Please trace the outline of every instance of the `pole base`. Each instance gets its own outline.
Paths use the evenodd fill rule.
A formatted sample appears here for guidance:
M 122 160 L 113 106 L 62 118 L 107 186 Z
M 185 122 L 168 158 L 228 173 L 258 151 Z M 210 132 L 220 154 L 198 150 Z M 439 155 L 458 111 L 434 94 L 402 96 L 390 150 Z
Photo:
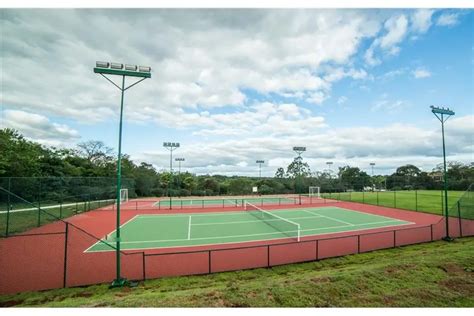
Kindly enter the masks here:
M 442 240 L 449 242 L 451 242 L 455 240 L 454 238 L 447 236 L 445 237 L 443 237 Z
M 130 281 L 124 278 L 119 278 L 121 279 L 115 279 L 108 288 L 112 289 L 110 288 L 127 287 L 136 287 L 138 286 L 138 282 L 132 281 Z

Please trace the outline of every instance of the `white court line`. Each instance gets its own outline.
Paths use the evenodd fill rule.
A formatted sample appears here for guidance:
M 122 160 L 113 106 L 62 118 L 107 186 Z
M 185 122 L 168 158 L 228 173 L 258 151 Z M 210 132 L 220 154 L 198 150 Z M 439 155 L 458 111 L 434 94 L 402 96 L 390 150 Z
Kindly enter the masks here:
M 251 221 L 234 221 L 230 222 L 210 223 L 204 223 L 192 224 L 193 226 L 197 226 L 216 225 L 234 224 L 249 223 L 254 223 L 258 222 L 260 223 L 264 220 L 253 220 Z M 286 218 L 289 220 L 308 219 L 321 217 L 325 217 L 314 214 L 315 216 L 300 217 L 290 218 Z M 268 221 L 281 221 L 281 219 L 273 219 L 271 220 L 265 220 Z
M 189 218 L 188 227 L 188 238 L 186 239 L 190 240 L 191 238 L 191 225 L 192 217 L 190 214 Z
M 294 233 L 298 231 L 292 230 L 290 231 L 282 231 L 252 234 L 238 235 L 227 236 L 205 237 L 194 238 L 191 240 L 221 239 L 241 237 L 257 236 L 264 235 L 271 235 L 289 233 Z M 165 242 L 184 241 L 188 239 L 182 239 L 155 240 L 135 241 L 128 241 L 120 242 L 123 244 L 150 243 L 155 242 Z M 335 226 L 319 228 L 308 229 L 304 229 L 300 230 L 301 232 L 314 231 L 318 231 L 339 228 L 349 228 L 345 225 L 343 226 Z M 375 224 L 394 223 L 393 219 L 392 221 L 386 221 L 370 223 L 358 224 L 354 224 L 354 226 L 365 226 Z M 375 228 L 379 228 L 382 226 L 377 226 Z M 391 226 L 397 226 L 396 224 Z M 406 225 L 405 223 L 401 225 Z M 349 230 L 352 231 L 354 230 Z
M 153 249 L 168 248 L 187 248 L 195 246 L 215 246 L 217 243 L 208 243 L 210 244 L 184 245 L 165 246 L 159 247 L 155 246 L 151 247 L 147 247 L 131 248 L 123 249 L 124 251 L 141 250 Z M 366 230 L 370 229 L 387 228 L 389 227 L 404 226 L 415 224 L 416 223 L 408 222 L 404 224 L 388 225 L 379 226 L 371 228 L 352 229 L 348 231 L 340 231 L 327 234 L 333 234 L 347 232 L 353 232 Z M 247 241 L 239 241 L 223 242 L 219 242 L 219 244 L 240 244 L 244 242 L 263 241 L 275 240 L 282 239 L 280 235 L 279 237 L 270 238 Z M 113 250 L 94 250 L 89 253 L 102 252 L 108 252 Z M 303 237 L 322 235 L 320 234 L 314 234 L 312 235 L 301 236 Z M 220 238 L 222 237 L 210 237 L 204 239 L 211 239 Z M 347 226 L 341 226 L 341 228 L 347 228 Z M 247 235 L 242 235 L 237 237 L 245 236 L 249 236 Z M 265 235 L 273 234 L 274 233 L 269 233 Z M 179 241 L 183 241 L 186 239 L 178 240 Z M 288 236 L 284 239 L 289 238 Z M 334 226 L 330 228 L 335 228 Z M 155 242 L 161 242 L 160 241 Z
M 325 218 L 335 221 L 345 224 L 349 225 L 350 226 L 354 226 L 354 224 L 352 223 L 347 222 L 342 220 L 336 219 L 325 215 L 312 213 L 311 211 L 305 210 L 305 212 L 315 215 L 318 215 Z
M 84 251 L 85 252 L 86 252 L 97 244 L 105 243 L 112 244 L 116 242 L 117 241 L 109 241 L 107 240 L 107 236 L 110 236 L 116 232 L 116 230 L 115 228 L 112 232 L 106 235 L 99 241 L 98 241 Z M 119 226 L 120 229 L 127 224 L 139 217 L 141 215 L 136 215 L 131 218 L 123 223 L 123 224 Z M 93 236 L 96 238 L 98 237 Z

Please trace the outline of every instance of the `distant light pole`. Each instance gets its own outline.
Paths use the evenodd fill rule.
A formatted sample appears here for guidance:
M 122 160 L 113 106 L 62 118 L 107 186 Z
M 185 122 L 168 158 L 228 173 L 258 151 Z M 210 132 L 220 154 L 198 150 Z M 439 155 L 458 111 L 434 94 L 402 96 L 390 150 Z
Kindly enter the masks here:
M 256 160 L 256 163 L 259 164 L 259 181 L 261 178 L 261 165 L 264 164 L 265 161 L 263 160 Z
M 181 157 L 179 158 L 175 158 L 175 161 L 177 161 L 179 166 L 178 171 L 178 185 L 179 189 L 178 193 L 180 197 L 181 195 L 180 196 L 181 190 L 181 178 L 180 174 L 181 170 L 181 162 L 184 162 L 185 160 L 186 159 Z
M 172 155 L 174 150 L 180 147 L 180 143 L 168 142 L 164 142 L 163 144 L 163 148 L 164 147 L 170 151 L 170 179 L 168 185 L 168 192 L 170 200 L 170 210 L 172 207 L 171 186 L 171 183 L 173 179 L 172 159 Z
M 433 106 L 430 106 L 432 112 L 438 119 L 441 123 L 442 129 L 442 140 L 443 154 L 444 176 L 444 209 L 445 213 L 446 231 L 446 235 L 443 239 L 447 241 L 451 241 L 454 239 L 449 236 L 448 209 L 448 201 L 447 178 L 446 154 L 445 148 L 444 125 L 444 123 L 452 116 L 456 113 L 448 108 L 442 108 Z
M 326 164 L 328 167 L 328 171 L 330 179 L 331 177 L 331 165 L 333 165 L 333 162 L 331 161 L 327 161 Z
M 147 78 L 151 78 L 151 67 L 131 65 L 126 64 L 125 66 L 120 63 L 101 62 L 97 60 L 96 65 L 93 69 L 94 73 L 98 73 L 111 83 L 121 91 L 121 103 L 120 108 L 119 131 L 118 148 L 117 171 L 117 179 L 116 198 L 117 202 L 116 219 L 116 279 L 112 282 L 111 287 L 120 287 L 131 284 L 126 279 L 121 277 L 121 273 L 120 230 L 120 192 L 122 187 L 121 182 L 121 161 L 122 129 L 124 96 L 124 92 Z M 122 76 L 122 82 L 121 86 L 118 85 L 105 75 L 113 75 Z M 141 79 L 125 88 L 125 77 L 136 77 Z
M 177 161 L 179 166 L 178 173 L 179 176 L 180 174 L 181 166 L 181 162 L 184 162 L 185 160 L 185 158 L 175 158 L 175 161 Z
M 374 174 L 374 168 L 375 164 L 376 163 L 372 162 L 370 164 L 372 171 L 372 190 L 374 191 L 375 187 L 374 178 L 373 180 Z
M 376 163 L 372 162 L 370 164 L 372 171 L 372 178 L 374 175 L 374 168 L 375 164 Z
M 306 147 L 296 146 L 292 148 L 294 149 L 293 150 L 298 156 L 298 158 L 302 159 L 301 156 L 302 153 L 306 151 Z M 298 175 L 297 176 L 298 178 L 301 177 L 301 167 L 298 171 Z M 296 185 L 297 181 L 295 181 L 295 193 L 298 193 Z

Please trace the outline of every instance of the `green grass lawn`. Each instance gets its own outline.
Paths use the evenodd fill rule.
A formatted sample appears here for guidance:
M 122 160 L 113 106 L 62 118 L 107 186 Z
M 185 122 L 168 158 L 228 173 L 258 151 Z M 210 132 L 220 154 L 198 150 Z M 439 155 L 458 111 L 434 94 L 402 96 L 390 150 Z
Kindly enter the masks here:
M 142 282 L 135 288 L 109 289 L 107 284 L 87 287 L 64 289 L 0 296 L 0 306 L 96 307 L 101 306 L 144 307 L 187 307 L 228 306 L 281 307 L 285 306 L 302 307 L 349 307 L 353 306 L 404 307 L 474 307 L 474 237 L 459 239 L 450 243 L 440 241 L 436 242 L 323 260 L 317 262 L 287 265 L 268 269 L 258 269 L 201 276 L 177 277 L 159 279 Z
M 40 211 L 34 209 L 25 211 L 15 212 L 17 210 L 34 208 L 34 204 L 15 204 L 9 215 L 8 222 L 8 234 L 10 235 L 24 232 L 30 229 L 56 221 L 60 218 L 67 218 L 76 214 L 108 205 L 113 203 L 113 199 L 111 202 L 102 201 L 70 202 L 64 202 L 64 205 L 49 203 L 41 204 L 45 208 Z M 7 213 L 0 213 L 0 236 L 6 236 L 7 222 Z
M 419 190 L 417 191 L 396 191 L 374 192 L 359 192 L 327 193 L 323 194 L 323 197 L 370 204 L 403 209 L 419 211 L 436 214 L 442 214 L 443 196 L 443 191 L 423 190 Z M 448 191 L 448 206 L 451 208 L 464 193 L 464 191 Z

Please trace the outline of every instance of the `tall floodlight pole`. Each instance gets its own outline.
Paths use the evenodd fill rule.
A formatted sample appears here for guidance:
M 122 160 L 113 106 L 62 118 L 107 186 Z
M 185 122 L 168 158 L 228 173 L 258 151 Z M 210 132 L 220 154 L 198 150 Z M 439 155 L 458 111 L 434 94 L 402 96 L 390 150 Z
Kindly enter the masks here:
M 328 167 L 328 171 L 330 179 L 331 177 L 331 165 L 333 165 L 333 162 L 331 161 L 327 161 L 326 164 Z
M 181 162 L 184 162 L 185 160 L 185 158 L 175 158 L 175 161 L 177 161 L 179 166 L 178 169 L 178 175 L 180 175 L 181 166 Z
M 181 187 L 181 178 L 180 174 L 181 170 L 181 162 L 184 162 L 185 160 L 185 158 L 179 157 L 180 158 L 175 158 L 175 161 L 177 161 L 179 166 L 178 169 L 178 183 L 179 189 L 178 193 L 180 197 Z
M 443 155 L 444 177 L 444 207 L 446 227 L 446 236 L 442 239 L 448 241 L 454 240 L 449 236 L 448 207 L 448 201 L 447 180 L 447 176 L 446 155 L 445 146 L 444 127 L 444 123 L 452 116 L 456 113 L 448 108 L 442 108 L 433 106 L 430 106 L 432 112 L 438 119 L 441 123 L 442 129 L 442 139 Z
M 259 181 L 261 178 L 261 165 L 264 164 L 265 161 L 263 160 L 256 160 L 256 163 L 259 164 Z
M 301 154 L 306 151 L 306 147 L 296 146 L 297 147 L 293 147 L 293 151 L 299 156 L 296 158 L 300 158 L 301 160 Z M 296 180 L 295 182 L 295 193 L 299 193 L 297 192 L 296 184 Z M 301 176 L 301 170 L 297 170 L 299 171 L 298 178 Z
M 125 65 L 118 63 L 102 62 L 98 61 L 93 69 L 94 73 L 98 73 L 120 90 L 121 92 L 120 118 L 119 123 L 118 155 L 117 164 L 117 177 L 116 200 L 117 207 L 116 216 L 116 279 L 112 282 L 111 287 L 119 287 L 130 284 L 126 279 L 121 277 L 120 236 L 120 206 L 121 176 L 121 164 L 122 126 L 123 116 L 124 92 L 147 78 L 151 78 L 151 67 L 131 65 Z M 106 76 L 107 75 L 116 75 L 122 77 L 122 82 L 120 86 Z M 125 77 L 136 77 L 141 79 L 126 87 L 125 86 Z
M 373 183 L 374 179 L 373 180 L 374 174 L 374 168 L 375 164 L 376 163 L 372 162 L 370 164 L 372 172 L 372 188 L 374 192 L 375 188 L 375 184 Z
M 171 183 L 173 179 L 172 159 L 172 155 L 174 150 L 180 147 L 180 143 L 168 142 L 164 142 L 163 144 L 163 148 L 164 147 L 170 151 L 170 179 L 168 185 L 168 192 L 170 200 L 170 209 L 172 208 L 172 204 L 171 187 Z

